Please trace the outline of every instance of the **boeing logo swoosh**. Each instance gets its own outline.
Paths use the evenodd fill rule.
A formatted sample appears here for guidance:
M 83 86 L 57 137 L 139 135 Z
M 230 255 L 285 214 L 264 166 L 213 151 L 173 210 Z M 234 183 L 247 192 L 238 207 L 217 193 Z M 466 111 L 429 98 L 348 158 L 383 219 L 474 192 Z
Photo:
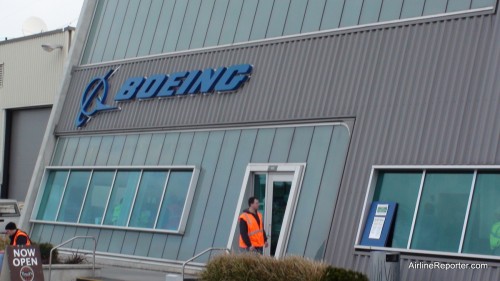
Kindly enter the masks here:
M 118 107 L 110 106 L 105 104 L 108 92 L 109 87 L 108 83 L 108 79 L 111 78 L 118 69 L 115 70 L 111 69 L 103 76 L 99 76 L 92 79 L 87 86 L 84 91 L 82 97 L 80 107 L 80 111 L 77 116 L 76 121 L 76 127 L 82 127 L 90 120 L 92 116 L 100 112 L 114 110 L 118 109 Z

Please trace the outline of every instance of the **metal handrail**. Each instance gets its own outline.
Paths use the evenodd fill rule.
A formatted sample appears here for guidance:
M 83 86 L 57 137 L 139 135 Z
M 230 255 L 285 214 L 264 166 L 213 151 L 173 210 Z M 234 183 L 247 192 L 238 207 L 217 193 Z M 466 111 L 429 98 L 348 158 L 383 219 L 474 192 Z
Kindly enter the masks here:
M 74 240 L 79 239 L 91 239 L 94 241 L 93 256 L 93 264 L 92 268 L 93 272 L 93 277 L 95 277 L 95 256 L 97 241 L 95 237 L 93 236 L 76 236 L 54 247 L 50 250 L 49 261 L 49 276 L 48 281 L 51 281 L 52 261 L 52 254 L 54 250 L 59 248 L 65 245 Z
M 221 248 L 211 247 L 201 252 L 189 259 L 185 261 L 182 265 L 182 280 L 184 280 L 185 273 L 185 269 L 186 265 L 194 260 L 199 257 L 208 252 L 215 251 L 213 250 L 221 251 L 225 251 L 228 253 L 230 253 L 230 249 L 226 248 Z

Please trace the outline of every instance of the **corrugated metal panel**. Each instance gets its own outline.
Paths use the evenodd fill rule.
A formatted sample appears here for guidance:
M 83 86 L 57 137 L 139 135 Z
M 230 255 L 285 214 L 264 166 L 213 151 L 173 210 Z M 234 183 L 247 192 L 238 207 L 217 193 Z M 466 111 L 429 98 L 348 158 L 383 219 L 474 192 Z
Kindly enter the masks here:
M 68 53 L 69 33 L 74 31 L 67 31 L 63 32 L 50 32 L 42 36 L 34 36 L 24 40 L 18 39 L 0 44 L 0 64 L 4 64 L 4 72 L 3 87 L 0 87 L 0 107 L 5 108 L 24 107 L 40 105 L 48 105 L 52 104 L 62 81 L 63 67 L 65 59 Z M 45 52 L 41 47 L 42 44 L 46 44 L 63 45 L 63 50 L 57 49 L 49 53 Z
M 76 70 L 57 130 L 57 134 L 69 134 L 116 130 L 139 130 L 180 126 L 194 126 L 275 120 L 302 120 L 312 118 L 330 118 L 355 117 L 356 121 L 325 258 L 334 265 L 366 271 L 370 260 L 354 252 L 354 241 L 371 167 L 376 164 L 414 164 L 487 165 L 500 164 L 500 113 L 498 109 L 500 104 L 500 23 L 497 15 L 464 18 L 340 34 L 335 33 L 313 37 L 245 45 L 237 47 L 147 59 L 142 62 L 126 62 L 111 82 L 111 93 L 115 93 L 120 84 L 129 76 L 194 69 L 239 63 L 250 63 L 255 66 L 252 79 L 235 94 L 123 103 L 121 112 L 105 113 L 95 117 L 86 127 L 79 131 L 74 128 L 74 119 L 78 110 L 81 92 L 92 77 L 105 73 L 112 65 L 95 66 Z M 404 280 L 493 280 L 498 279 L 498 268 L 492 266 L 487 270 L 459 273 L 435 271 L 431 272 L 403 270 Z

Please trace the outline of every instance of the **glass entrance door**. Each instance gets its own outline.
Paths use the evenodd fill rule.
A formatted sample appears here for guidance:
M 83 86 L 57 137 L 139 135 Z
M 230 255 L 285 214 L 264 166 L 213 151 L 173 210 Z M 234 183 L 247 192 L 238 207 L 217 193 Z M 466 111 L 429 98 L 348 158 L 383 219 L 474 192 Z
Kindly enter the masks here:
M 267 255 L 274 256 L 276 252 L 282 228 L 283 221 L 292 185 L 293 178 L 293 174 L 275 173 L 254 174 L 254 187 L 253 192 L 255 197 L 257 197 L 260 203 L 259 210 L 262 214 L 264 219 L 264 228 L 268 237 L 269 247 L 264 249 L 264 254 Z

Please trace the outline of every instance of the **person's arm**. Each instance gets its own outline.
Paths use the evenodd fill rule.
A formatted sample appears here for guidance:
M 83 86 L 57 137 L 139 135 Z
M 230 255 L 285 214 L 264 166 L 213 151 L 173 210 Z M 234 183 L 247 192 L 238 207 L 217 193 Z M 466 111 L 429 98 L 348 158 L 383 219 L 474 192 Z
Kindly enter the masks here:
M 240 224 L 240 234 L 243 240 L 247 247 L 251 247 L 252 245 L 250 239 L 248 235 L 248 227 L 246 221 L 245 221 L 242 219 L 239 220 Z
M 27 241 L 27 237 L 23 236 L 18 236 L 17 239 L 16 244 L 19 245 L 26 245 L 28 240 Z

